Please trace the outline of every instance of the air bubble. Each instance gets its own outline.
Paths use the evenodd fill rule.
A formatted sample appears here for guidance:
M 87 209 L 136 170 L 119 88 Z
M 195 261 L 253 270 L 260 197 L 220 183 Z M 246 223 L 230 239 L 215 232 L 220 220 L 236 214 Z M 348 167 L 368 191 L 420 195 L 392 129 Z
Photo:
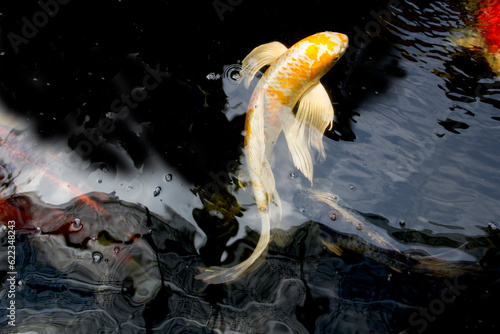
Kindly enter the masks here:
M 115 247 L 114 250 L 115 253 L 119 253 L 120 252 L 120 248 L 119 247 Z
M 225 65 L 223 71 L 222 77 L 225 83 L 226 82 L 232 83 L 234 84 L 238 84 L 241 80 L 242 76 L 240 72 L 241 70 L 241 65 L 237 64 L 233 64 L 231 65 Z
M 499 228 L 494 222 L 490 222 L 488 225 L 489 228 L 495 231 L 499 229 Z
M 350 184 L 352 185 L 349 185 L 349 189 L 352 190 L 356 189 L 355 188 L 354 185 Z
M 75 218 L 70 226 L 70 230 L 71 232 L 75 232 L 79 231 L 83 228 L 83 224 L 81 222 L 79 218 Z
M 173 177 L 172 174 L 165 174 L 165 175 L 164 177 L 166 182 L 168 182 L 172 181 Z
M 337 214 L 335 213 L 331 213 L 330 215 L 330 219 L 333 221 L 335 221 L 337 218 Z
M 297 177 L 296 176 L 296 175 L 293 171 L 291 174 L 290 172 L 290 177 L 293 178 Z
M 98 178 L 97 182 L 100 184 L 102 183 L 102 178 Z
M 362 230 L 363 229 L 363 225 L 361 224 L 357 224 L 356 226 L 357 230 Z
M 236 71 L 232 73 L 231 74 L 231 78 L 236 81 L 239 81 L 241 79 L 241 75 L 240 72 L 236 72 Z
M 209 80 L 216 80 L 220 79 L 220 75 L 215 73 L 216 72 L 212 72 L 210 73 L 205 77 Z
M 161 188 L 160 186 L 156 186 L 153 192 L 153 195 L 156 197 L 160 194 L 162 189 Z
M 400 220 L 399 223 L 400 226 L 403 227 L 407 224 L 406 223 L 404 220 Z
M 93 252 L 92 255 L 92 262 L 95 263 L 99 263 L 103 258 L 103 257 L 102 253 L 98 252 Z

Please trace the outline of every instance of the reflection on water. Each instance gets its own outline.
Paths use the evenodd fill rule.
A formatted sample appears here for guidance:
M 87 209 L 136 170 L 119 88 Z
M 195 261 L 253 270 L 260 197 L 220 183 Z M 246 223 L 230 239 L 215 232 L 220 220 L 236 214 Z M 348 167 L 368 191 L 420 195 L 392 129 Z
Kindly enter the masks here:
M 49 332 L 186 333 L 216 333 L 447 332 L 466 329 L 486 333 L 498 328 L 499 228 L 499 83 L 482 51 L 456 45 L 457 30 L 475 28 L 481 1 L 380 1 L 365 3 L 313 2 L 310 25 L 298 24 L 299 14 L 294 7 L 268 3 L 264 14 L 259 6 L 242 1 L 221 23 L 210 2 L 198 10 L 177 5 L 175 13 L 192 13 L 190 24 L 180 28 L 164 15 L 173 8 L 152 9 L 148 5 L 119 2 L 110 9 L 101 4 L 69 4 L 16 54 L 0 49 L 1 97 L 25 124 L 0 118 L 4 126 L 0 130 L 0 280 L 0 328 L 2 333 Z M 252 90 L 236 84 L 238 63 L 255 46 L 276 39 L 288 44 L 324 29 L 346 32 L 355 50 L 345 61 L 341 60 L 323 82 L 336 106 L 336 125 L 325 137 L 326 160 L 316 163 L 314 190 L 338 195 L 340 209 L 311 198 L 301 182 L 303 177 L 292 165 L 281 141 L 277 143 L 276 179 L 284 210 L 283 241 L 273 240 L 263 265 L 240 281 L 230 285 L 208 286 L 195 279 L 199 268 L 219 263 L 228 268 L 251 255 L 260 236 L 258 214 L 251 195 L 236 182 L 245 110 Z M 4 224 L 13 217 L 16 221 L 16 327 L 8 326 L 8 228 Z M 25 11 L 2 8 L 2 41 L 10 30 L 19 33 Z M 143 99 L 124 116 L 110 107 L 116 99 L 126 106 L 122 96 Z M 451 275 L 436 275 L 430 270 L 420 270 L 416 261 L 430 255 L 439 269 L 446 268 Z M 249 34 L 237 28 L 250 17 L 262 18 Z M 92 143 L 92 152 L 83 156 L 76 150 L 83 139 Z M 124 34 L 107 36 L 111 16 Z M 155 89 L 146 90 L 144 78 L 162 77 Z M 104 133 L 103 120 L 116 126 L 112 132 Z M 95 17 L 95 28 L 87 25 L 88 17 Z M 216 185 L 216 197 L 206 193 Z
M 283 332 L 287 333 L 328 332 L 333 330 L 389 332 L 404 327 L 400 319 L 409 316 L 426 303 L 426 299 L 417 292 L 423 290 L 430 296 L 437 295 L 452 282 L 451 278 L 425 278 L 409 265 L 402 272 L 370 255 L 398 260 L 390 251 L 371 246 L 359 237 L 340 234 L 322 224 L 310 222 L 289 230 L 290 241 L 282 246 L 271 244 L 268 258 L 261 267 L 247 277 L 231 285 L 209 286 L 194 278 L 203 262 L 194 245 L 196 229 L 171 209 L 169 219 L 157 216 L 142 206 L 121 201 L 113 195 L 88 194 L 104 212 L 98 212 L 78 199 L 61 206 L 47 205 L 31 194 L 11 196 L 1 204 L 3 212 L 9 212 L 9 219 L 15 219 L 17 224 L 18 257 L 17 324 L 15 328 L 5 328 L 4 333 L 37 332 L 42 324 L 48 330 L 59 332 L 62 326 L 76 332 L 83 328 L 88 331 L 131 333 L 148 331 L 165 333 L 190 332 L 204 332 L 208 329 L 226 332 L 250 333 Z M 247 230 L 247 236 L 228 249 L 235 264 L 245 258 L 259 240 L 256 233 Z M 323 247 L 321 240 L 337 240 L 339 246 L 355 244 L 365 249 L 365 257 L 356 249 L 345 248 L 342 257 L 336 256 Z M 471 240 L 468 252 L 474 253 L 498 241 L 498 230 L 489 229 L 488 237 Z M 463 275 L 457 284 L 460 289 L 471 279 Z M 329 210 L 311 208 L 317 218 Z M 483 260 L 482 269 L 488 271 L 496 268 Z M 487 276 L 475 276 L 482 282 L 488 282 Z

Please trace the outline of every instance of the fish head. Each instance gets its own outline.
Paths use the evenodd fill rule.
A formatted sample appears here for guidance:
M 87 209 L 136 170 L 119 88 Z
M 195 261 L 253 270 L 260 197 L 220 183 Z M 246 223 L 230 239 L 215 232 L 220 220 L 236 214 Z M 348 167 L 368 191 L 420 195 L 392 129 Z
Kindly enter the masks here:
M 318 80 L 333 67 L 345 52 L 348 46 L 348 38 L 345 34 L 327 31 L 312 35 L 299 42 L 304 49 L 306 57 L 310 59 L 311 68 L 310 79 L 313 80 Z

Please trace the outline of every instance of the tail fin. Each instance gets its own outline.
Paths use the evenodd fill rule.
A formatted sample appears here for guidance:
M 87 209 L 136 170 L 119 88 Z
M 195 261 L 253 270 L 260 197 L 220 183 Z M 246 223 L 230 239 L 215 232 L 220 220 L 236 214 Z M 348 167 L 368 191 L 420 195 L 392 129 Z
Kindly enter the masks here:
M 249 258 L 237 265 L 229 268 L 224 268 L 215 266 L 207 268 L 197 268 L 202 272 L 195 278 L 202 280 L 208 284 L 213 284 L 230 283 L 242 278 L 262 263 L 266 255 L 268 246 L 270 239 L 270 218 L 268 212 L 262 212 L 260 213 L 262 224 L 262 229 L 260 238 L 255 249 Z
M 476 272 L 482 270 L 481 266 L 477 263 L 463 262 L 452 262 L 444 260 L 435 257 L 429 256 L 417 258 L 418 264 L 416 265 L 416 269 L 425 273 L 432 276 L 442 277 L 459 276 L 471 272 Z

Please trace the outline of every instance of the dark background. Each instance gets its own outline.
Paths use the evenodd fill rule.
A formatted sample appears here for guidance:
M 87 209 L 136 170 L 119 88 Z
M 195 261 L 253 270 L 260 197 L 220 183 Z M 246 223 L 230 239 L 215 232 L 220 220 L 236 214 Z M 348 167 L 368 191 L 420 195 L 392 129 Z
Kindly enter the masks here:
M 223 170 L 225 161 L 237 158 L 244 116 L 230 124 L 220 111 L 224 108 L 226 96 L 221 88 L 221 81 L 210 81 L 205 78 L 210 73 L 221 73 L 223 65 L 238 63 L 256 45 L 277 40 L 289 46 L 305 36 L 324 30 L 340 31 L 353 36 L 353 25 L 362 26 L 364 21 L 371 18 L 369 12 L 386 6 L 376 2 L 314 1 L 301 5 L 280 1 L 275 2 L 235 1 L 236 6 L 220 7 L 221 20 L 213 2 L 115 1 L 73 1 L 58 5 L 58 11 L 38 28 L 34 36 L 18 43 L 18 53 L 12 45 L 13 33 L 23 38 L 24 17 L 33 24 L 33 16 L 42 10 L 37 1 L 3 2 L 0 6 L 1 18 L 0 43 L 0 92 L 2 99 L 11 109 L 34 124 L 42 138 L 57 136 L 67 137 L 69 146 L 76 151 L 78 142 L 86 137 L 81 132 L 89 131 L 97 136 L 100 143 L 82 156 L 87 159 L 106 163 L 112 169 L 120 165 L 119 158 L 108 149 L 109 145 L 119 145 L 124 147 L 139 168 L 150 149 L 157 151 L 188 178 L 196 183 L 201 183 L 209 170 Z M 137 131 L 126 119 L 113 122 L 118 130 L 110 133 L 92 132 L 99 129 L 99 123 L 111 110 L 112 101 L 142 85 L 146 65 L 160 72 L 165 76 L 159 87 L 147 93 L 147 98 L 129 113 L 136 124 L 145 124 L 140 130 L 140 138 L 136 135 Z M 360 101 L 353 95 L 338 110 L 337 136 L 333 131 L 327 135 L 335 139 L 354 140 L 354 135 L 349 128 L 349 110 Z M 333 69 L 331 93 L 341 102 L 348 94 L 335 88 L 341 82 L 352 63 L 343 60 Z M 358 80 L 370 87 L 369 72 L 359 77 L 354 76 L 350 86 L 355 87 Z M 208 108 L 203 107 L 205 96 L 202 90 L 208 94 Z M 380 80 L 373 80 L 371 84 L 380 90 Z
M 11 44 L 12 33 L 23 37 L 24 16 L 30 23 L 41 8 L 37 1 L 1 1 L 0 10 L 0 97 L 9 109 L 30 122 L 42 140 L 63 139 L 76 152 L 87 131 L 93 132 L 97 145 L 81 157 L 113 169 L 126 165 L 111 147 L 122 146 L 139 169 L 150 151 L 156 152 L 194 184 L 203 185 L 210 181 L 209 172 L 225 170 L 227 161 L 238 159 L 244 115 L 229 122 L 223 113 L 227 100 L 221 80 L 207 80 L 209 73 L 222 74 L 224 65 L 239 63 L 254 46 L 277 40 L 289 46 L 304 37 L 320 31 L 331 30 L 346 33 L 356 51 L 352 58 L 341 60 L 322 81 L 337 104 L 335 128 L 325 135 L 336 141 L 355 142 L 360 136 L 352 130 L 354 121 L 365 99 L 388 90 L 388 78 L 403 78 L 408 74 L 395 62 L 388 61 L 387 54 L 392 38 L 384 31 L 373 37 L 360 49 L 354 44 L 355 27 L 363 27 L 372 19 L 370 12 L 387 9 L 386 1 L 311 1 L 298 4 L 288 1 L 233 1 L 233 6 L 220 17 L 212 1 L 197 2 L 135 1 L 73 1 L 59 5 L 59 11 L 16 51 Z M 349 253 L 333 267 L 328 267 L 328 274 L 335 279 L 339 271 L 345 274 L 339 300 L 353 306 L 359 300 L 365 307 L 375 300 L 398 300 L 403 306 L 398 309 L 404 316 L 392 318 L 391 328 L 403 329 L 408 326 L 406 304 L 425 307 L 447 286 L 443 282 L 395 275 L 390 285 L 385 278 L 390 269 L 354 253 Z M 429 324 L 428 332 L 450 332 L 457 329 L 483 333 L 496 328 L 496 312 L 498 308 L 498 245 L 494 245 L 483 262 L 488 273 L 465 277 L 467 289 L 445 313 Z M 478 77 L 485 77 L 488 70 L 483 61 L 470 61 L 471 55 L 461 53 L 439 74 L 445 82 L 448 95 L 462 102 L 471 100 Z M 123 94 L 130 95 L 133 89 L 141 86 L 149 67 L 163 79 L 160 85 L 147 93 L 147 98 L 129 111 L 129 117 L 119 119 L 110 105 Z M 306 303 L 297 310 L 297 318 L 312 331 L 319 316 L 326 314 L 330 301 L 326 298 L 314 296 L 308 291 Z M 438 133 L 447 137 L 469 128 L 465 122 L 441 119 L 443 127 Z M 163 291 L 146 311 L 152 322 L 166 315 L 159 306 L 170 292 Z M 210 287 L 202 297 L 214 305 L 220 302 L 222 289 L 230 296 L 230 287 Z M 433 5 L 432 1 L 402 2 L 403 12 L 419 17 L 418 5 L 424 8 Z M 382 181 L 375 182 L 376 194 L 401 197 Z M 99 132 L 99 122 L 107 118 L 114 119 L 115 130 L 108 133 Z M 318 240 L 310 241 L 307 232 L 299 230 L 296 241 L 306 240 L 304 248 L 315 248 Z M 420 186 L 409 181 L 400 188 L 414 193 L 418 199 L 428 195 L 413 191 Z M 408 199 L 402 211 L 414 204 L 416 208 L 407 215 L 417 221 L 419 203 Z M 306 252 L 292 245 L 289 252 L 301 260 Z M 434 86 L 419 95 L 443 93 Z M 322 254 L 320 261 L 330 264 L 329 255 Z M 465 97 L 455 98 L 454 91 L 464 92 Z M 474 224 L 487 224 L 474 221 L 475 212 L 468 212 Z M 494 108 L 498 109 L 498 100 L 488 101 Z M 373 298 L 374 287 L 383 292 Z M 437 116 L 425 114 L 437 124 Z M 414 47 L 411 39 L 403 46 Z M 383 314 L 392 314 L 391 305 Z M 368 320 L 370 314 L 368 307 L 364 309 Z M 371 130 L 375 133 L 380 130 L 375 126 Z M 454 71 L 461 72 L 455 76 L 449 74 Z M 413 28 L 411 19 L 407 28 Z M 453 147 L 451 138 L 447 143 Z

